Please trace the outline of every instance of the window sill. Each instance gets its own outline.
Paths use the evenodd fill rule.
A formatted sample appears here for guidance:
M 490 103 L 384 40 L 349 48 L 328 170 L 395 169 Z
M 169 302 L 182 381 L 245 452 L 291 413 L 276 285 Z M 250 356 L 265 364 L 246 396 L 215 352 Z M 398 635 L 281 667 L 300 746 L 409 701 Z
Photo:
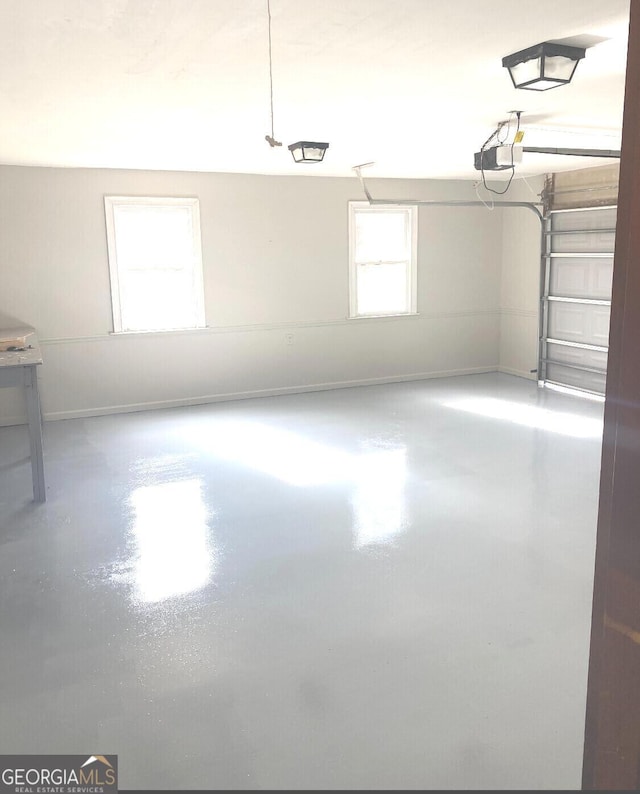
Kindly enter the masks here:
M 210 326 L 197 326 L 199 327 L 167 329 L 131 331 L 113 331 L 109 332 L 109 336 L 133 336 L 148 335 L 171 334 L 190 334 L 210 330 Z
M 408 317 L 415 317 L 420 316 L 420 312 L 405 312 L 396 314 L 357 315 L 349 316 L 347 320 L 358 320 L 381 319 L 396 319 Z

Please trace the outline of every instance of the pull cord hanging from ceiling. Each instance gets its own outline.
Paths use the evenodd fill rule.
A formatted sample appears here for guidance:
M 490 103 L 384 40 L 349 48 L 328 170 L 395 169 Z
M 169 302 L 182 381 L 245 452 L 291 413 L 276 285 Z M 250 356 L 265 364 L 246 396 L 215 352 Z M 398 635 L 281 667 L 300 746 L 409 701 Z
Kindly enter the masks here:
M 265 139 L 271 147 L 282 147 L 282 142 L 275 140 L 274 123 L 273 94 L 272 50 L 271 17 L 270 0 L 267 0 L 268 30 L 269 73 L 270 91 L 270 106 L 271 128 L 271 135 L 265 135 Z

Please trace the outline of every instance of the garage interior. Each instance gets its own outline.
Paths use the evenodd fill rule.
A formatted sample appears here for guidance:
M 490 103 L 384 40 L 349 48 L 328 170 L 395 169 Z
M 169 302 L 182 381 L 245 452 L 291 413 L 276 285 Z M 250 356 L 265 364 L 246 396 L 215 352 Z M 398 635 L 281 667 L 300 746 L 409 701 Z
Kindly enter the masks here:
M 0 745 L 7 754 L 117 753 L 121 789 L 573 789 L 580 787 L 619 167 L 617 158 L 525 152 L 516 167 L 480 174 L 473 158 L 494 128 L 514 141 L 516 114 L 526 147 L 620 150 L 630 3 L 540 2 L 487 24 L 487 9 L 467 0 L 439 7 L 416 0 L 325 2 L 162 2 L 29 0 L 3 9 L 0 158 L 0 328 L 32 328 L 43 361 L 37 368 L 42 413 L 46 501 L 35 501 L 23 389 L 0 388 Z M 128 325 L 125 243 L 117 213 L 166 201 L 188 211 L 201 259 L 201 323 L 153 329 Z M 544 40 L 587 49 L 570 83 L 546 92 L 516 90 L 500 59 Z M 399 263 L 381 253 L 358 260 L 360 241 L 401 217 L 407 239 L 401 309 L 384 308 L 392 278 L 376 282 L 381 309 L 364 309 L 365 285 Z M 330 142 L 322 162 L 295 163 L 287 146 L 298 140 Z M 162 305 L 145 286 L 141 309 Z

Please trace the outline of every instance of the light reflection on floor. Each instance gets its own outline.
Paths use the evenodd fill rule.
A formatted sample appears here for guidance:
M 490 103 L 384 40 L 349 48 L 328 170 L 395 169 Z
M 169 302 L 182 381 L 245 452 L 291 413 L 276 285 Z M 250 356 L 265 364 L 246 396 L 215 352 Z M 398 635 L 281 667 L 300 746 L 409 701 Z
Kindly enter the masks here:
M 133 515 L 132 530 L 136 545 L 135 582 L 138 598 L 145 602 L 158 602 L 168 598 L 194 592 L 207 584 L 212 574 L 215 561 L 209 532 L 207 510 L 202 497 L 202 485 L 198 478 L 138 487 L 132 493 L 130 499 Z
M 475 397 L 442 401 L 446 407 L 524 426 L 578 438 L 601 438 L 603 426 L 601 419 L 535 405 L 528 405 L 508 400 L 485 397 Z
M 318 442 L 287 430 L 251 421 L 231 421 L 215 425 L 209 432 L 198 429 L 192 434 L 189 440 L 213 455 L 268 474 L 290 485 L 298 487 L 311 487 L 346 480 L 352 476 L 354 462 L 352 456 L 332 446 Z
M 374 545 L 390 543 L 397 535 L 408 529 L 407 508 L 405 490 L 407 475 L 407 449 L 403 448 L 378 451 L 363 456 L 359 466 L 352 498 L 352 506 L 354 513 L 354 546 L 359 549 Z
M 317 442 L 303 435 L 277 427 L 253 422 L 229 421 L 212 429 L 207 433 L 197 432 L 190 440 L 205 448 L 210 454 L 254 470 L 261 471 L 293 487 L 310 488 L 342 483 L 350 489 L 353 514 L 354 547 L 359 549 L 370 545 L 387 543 L 407 528 L 404 486 L 407 474 L 406 445 L 395 448 L 373 447 L 357 452 L 347 452 L 337 447 Z

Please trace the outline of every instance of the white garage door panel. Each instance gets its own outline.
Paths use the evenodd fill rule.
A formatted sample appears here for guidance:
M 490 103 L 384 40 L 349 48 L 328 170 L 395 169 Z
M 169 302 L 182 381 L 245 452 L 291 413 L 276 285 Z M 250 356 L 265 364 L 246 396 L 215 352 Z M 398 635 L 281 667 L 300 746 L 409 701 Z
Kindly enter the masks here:
M 613 253 L 615 242 L 615 234 L 602 232 L 592 233 L 585 232 L 585 233 L 558 235 L 552 237 L 552 246 L 551 250 L 554 252 L 597 253 Z
M 553 232 L 570 230 L 601 229 L 615 229 L 617 211 L 615 207 L 603 208 L 583 210 L 575 210 L 553 213 L 551 219 L 551 229 Z
M 602 394 L 605 387 L 610 316 L 610 304 L 615 243 L 616 207 L 597 207 L 550 211 L 545 220 L 545 291 L 543 295 L 544 306 L 539 365 L 542 380 Z
M 554 383 L 573 387 L 601 394 L 605 391 L 606 378 L 606 374 L 598 374 L 572 369 L 558 365 L 547 364 L 547 381 Z
M 572 303 L 550 302 L 548 313 L 548 338 L 594 345 L 608 346 L 608 342 L 610 310 L 608 306 L 576 304 Z
M 613 258 L 586 258 L 553 258 L 551 262 L 549 292 L 551 296 L 574 297 L 592 299 L 610 299 L 613 263 Z
M 558 362 L 562 362 L 576 366 L 580 366 L 589 369 L 598 369 L 605 375 L 607 366 L 607 352 L 588 349 L 558 344 L 548 343 L 548 359 Z

